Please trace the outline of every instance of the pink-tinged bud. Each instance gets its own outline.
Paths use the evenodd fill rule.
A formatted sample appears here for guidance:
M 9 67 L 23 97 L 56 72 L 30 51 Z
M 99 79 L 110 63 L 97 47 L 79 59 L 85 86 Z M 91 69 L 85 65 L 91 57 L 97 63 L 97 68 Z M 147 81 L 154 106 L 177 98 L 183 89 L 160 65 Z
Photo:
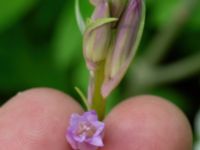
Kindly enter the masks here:
M 102 24 L 91 30 L 90 28 L 86 29 L 85 33 L 84 34 L 84 41 L 83 45 L 84 49 L 84 57 L 85 55 L 87 65 L 90 70 L 94 70 L 96 65 L 97 64 L 103 60 L 105 60 L 107 54 L 108 48 L 110 42 L 111 34 L 111 29 L 110 31 L 111 25 L 108 23 L 104 23 L 106 24 Z M 93 3 L 96 7 L 92 17 L 92 21 L 90 22 L 94 22 L 98 20 L 99 19 L 107 18 L 110 17 L 110 12 L 108 2 L 107 2 L 103 0 L 98 1 L 96 0 L 92 0 Z M 95 4 L 97 4 L 98 2 L 98 5 Z
M 102 88 L 102 96 L 107 97 L 110 93 L 119 83 L 123 77 L 127 70 L 138 47 L 141 36 L 143 30 L 144 22 L 144 4 L 142 0 L 129 0 L 128 4 L 121 17 L 118 24 L 117 29 L 116 38 L 113 44 L 113 46 L 109 55 L 107 58 L 107 62 L 105 68 L 106 75 Z
M 110 1 L 111 11 L 111 15 L 114 17 L 119 18 L 123 12 L 127 4 L 127 1 L 129 0 L 110 0 L 109 3 Z

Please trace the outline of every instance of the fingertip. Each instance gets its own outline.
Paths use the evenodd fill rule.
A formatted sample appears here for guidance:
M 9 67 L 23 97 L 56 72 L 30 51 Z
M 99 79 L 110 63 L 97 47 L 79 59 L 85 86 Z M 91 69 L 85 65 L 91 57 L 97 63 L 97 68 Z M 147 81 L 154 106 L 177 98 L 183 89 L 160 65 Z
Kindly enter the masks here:
M 42 104 L 53 103 L 65 103 L 69 102 L 74 104 L 75 106 L 80 107 L 70 96 L 60 91 L 50 88 L 31 88 L 33 89 L 26 90 L 22 92 L 19 92 L 7 102 L 4 106 L 5 107 L 12 105 L 14 103 L 16 105 L 18 105 L 22 103 L 28 103 L 28 105 L 31 105 L 32 103 L 36 104 L 38 103 Z
M 76 102 L 69 96 L 59 91 L 53 89 L 45 88 L 37 88 L 22 92 L 18 94 L 2 107 L 0 114 L 0 144 L 4 146 L 7 150 L 16 149 L 26 149 L 33 150 L 31 149 L 43 150 L 45 145 L 45 149 L 52 150 L 58 149 L 63 150 L 70 149 L 65 139 L 65 133 L 70 115 L 75 112 L 79 113 L 83 111 L 79 104 Z
M 162 150 L 179 150 L 177 149 L 186 150 L 192 150 L 192 135 L 191 128 L 187 119 L 183 113 L 176 106 L 172 104 L 168 101 L 159 97 L 153 96 L 139 96 L 137 97 L 131 98 L 123 102 L 113 109 L 106 119 L 105 146 L 104 150 L 116 149 L 114 150 L 127 149 L 135 149 L 142 150 L 144 149 L 153 150 L 157 149 Z

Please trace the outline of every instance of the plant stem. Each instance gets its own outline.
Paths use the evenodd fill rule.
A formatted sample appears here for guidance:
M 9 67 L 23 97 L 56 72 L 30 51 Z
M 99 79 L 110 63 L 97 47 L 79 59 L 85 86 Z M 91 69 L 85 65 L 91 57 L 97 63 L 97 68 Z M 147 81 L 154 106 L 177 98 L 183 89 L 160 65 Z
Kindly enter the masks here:
M 94 72 L 93 78 L 93 82 L 91 83 L 94 88 L 93 87 L 92 99 L 91 108 L 95 110 L 96 110 L 97 113 L 100 120 L 103 120 L 105 113 L 105 100 L 101 94 L 101 88 L 104 78 L 104 68 L 105 62 L 103 62 L 99 64 L 97 68 Z

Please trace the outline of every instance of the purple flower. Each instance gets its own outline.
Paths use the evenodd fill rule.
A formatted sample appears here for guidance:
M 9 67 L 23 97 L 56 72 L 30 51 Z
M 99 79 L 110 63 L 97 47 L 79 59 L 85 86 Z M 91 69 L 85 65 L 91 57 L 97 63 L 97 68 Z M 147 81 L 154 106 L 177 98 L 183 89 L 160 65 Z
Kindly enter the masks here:
M 99 147 L 105 146 L 104 145 L 102 139 L 103 137 L 105 124 L 102 122 L 98 121 L 97 115 L 95 111 L 89 111 L 87 112 L 86 112 L 82 115 L 76 114 L 72 114 L 70 120 L 70 124 L 67 130 L 66 137 L 67 140 L 71 146 L 74 150 L 95 150 Z

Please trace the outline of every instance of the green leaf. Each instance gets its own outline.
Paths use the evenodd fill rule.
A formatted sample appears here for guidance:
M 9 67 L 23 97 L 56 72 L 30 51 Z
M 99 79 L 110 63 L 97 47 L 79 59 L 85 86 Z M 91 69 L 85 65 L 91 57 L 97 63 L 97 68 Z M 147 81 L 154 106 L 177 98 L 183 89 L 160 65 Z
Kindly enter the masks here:
M 169 21 L 176 11 L 179 10 L 179 9 L 185 1 L 183 3 L 183 0 L 168 0 L 166 1 L 153 1 L 151 5 L 152 5 L 151 10 L 152 16 L 151 18 L 153 22 L 152 22 L 155 26 L 160 27 L 158 26 L 162 26 L 166 24 L 166 22 L 170 22 Z
M 81 99 L 83 103 L 86 108 L 87 111 L 90 110 L 90 107 L 87 101 L 87 99 L 81 90 L 77 87 L 75 87 L 76 92 L 78 93 L 81 98 Z
M 85 62 L 83 58 L 81 58 L 83 57 L 79 58 L 80 63 L 76 64 L 76 68 L 74 68 L 73 75 L 72 73 L 73 79 L 72 78 L 73 83 L 74 83 L 84 91 L 87 91 L 88 82 L 89 74 L 88 70 L 87 70 Z
M 5 34 L 0 35 L 0 86 L 0 92 L 5 91 L 7 94 L 7 91 L 20 91 L 28 88 L 45 86 L 49 87 L 58 88 L 56 89 L 66 90 L 68 84 L 64 77 L 66 77 L 66 74 L 62 74 L 56 69 L 52 63 L 47 50 L 45 50 L 49 48 L 43 46 L 37 47 L 30 44 L 27 39 L 26 35 L 20 33 L 23 31 L 22 27 L 14 30 L 10 31 Z M 37 55 L 39 50 L 41 52 Z
M 85 23 L 83 17 L 81 13 L 79 4 L 79 0 L 76 0 L 75 3 L 75 10 L 76 18 L 78 25 L 79 29 L 81 32 L 83 34 L 85 30 Z
M 199 29 L 200 25 L 200 1 L 198 1 L 192 13 L 192 15 L 189 19 L 187 27 L 189 28 L 186 28 L 195 32 L 196 31 L 200 31 L 200 27 Z
M 11 26 L 12 26 L 12 24 L 19 20 L 21 17 L 25 16 L 28 11 L 39 1 L 37 0 L 1 0 L 0 3 L 0 32 Z
M 63 10 L 57 24 L 53 41 L 53 56 L 56 65 L 59 69 L 64 70 L 72 66 L 73 62 L 77 59 L 78 56 L 82 55 L 81 40 L 81 35 L 76 25 L 74 10 L 70 5 L 66 4 L 66 5 Z
M 110 114 L 109 113 L 113 108 L 114 107 L 123 100 L 121 98 L 122 96 L 120 92 L 119 88 L 118 88 L 114 90 L 111 95 L 107 98 L 106 103 L 106 114 Z

